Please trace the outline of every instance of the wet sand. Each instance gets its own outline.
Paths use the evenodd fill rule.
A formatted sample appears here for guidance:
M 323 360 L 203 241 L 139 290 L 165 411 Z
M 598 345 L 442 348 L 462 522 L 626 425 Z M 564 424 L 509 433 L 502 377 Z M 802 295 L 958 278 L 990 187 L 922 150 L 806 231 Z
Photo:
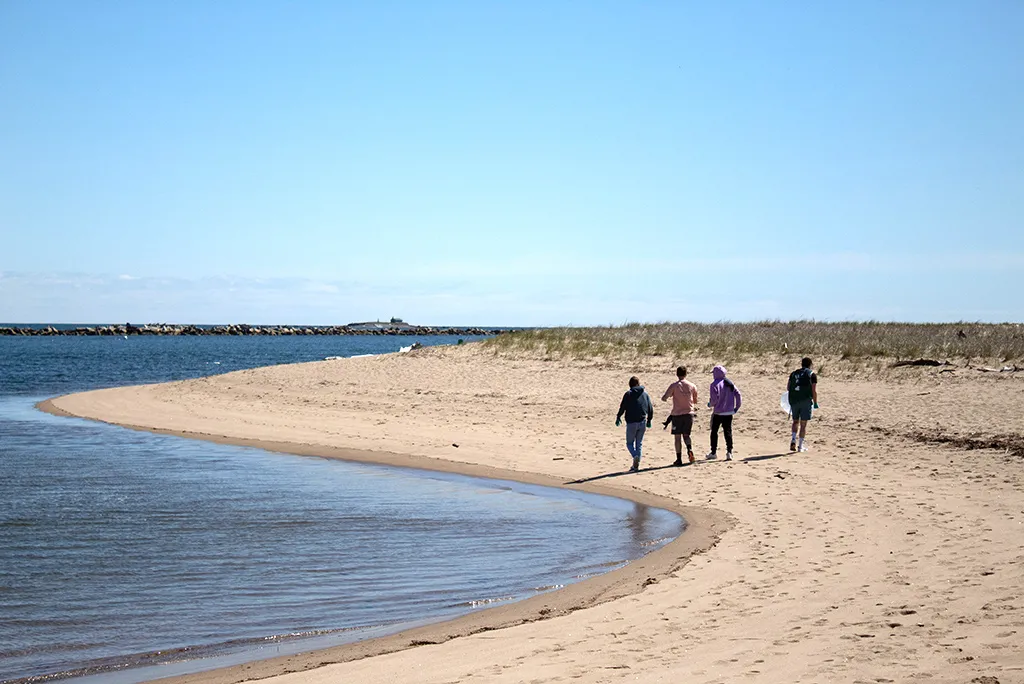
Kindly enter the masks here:
M 673 468 L 671 438 L 657 423 L 648 433 L 641 473 L 622 474 L 630 462 L 613 417 L 629 374 L 639 373 L 663 418 L 669 407 L 658 401 L 677 363 L 687 363 L 704 402 L 712 359 L 643 359 L 628 363 L 592 363 L 497 356 L 475 345 L 382 356 L 255 369 L 191 381 L 81 393 L 47 402 L 47 409 L 143 429 L 285 451 L 430 468 L 582 488 L 681 511 L 691 527 L 678 541 L 623 569 L 547 595 L 370 642 L 184 677 L 185 681 L 231 682 L 271 676 L 276 681 L 619 681 L 897 681 L 968 682 L 980 676 L 1006 683 L 1024 679 L 1024 459 L 1011 449 L 1024 433 L 1024 377 L 912 368 L 875 373 L 836 364 L 823 372 L 819 391 L 822 407 L 811 424 L 809 453 L 788 455 L 789 424 L 777 405 L 788 367 L 778 359 L 729 369 L 745 400 L 736 421 L 737 459 Z M 702 411 L 695 424 L 695 443 L 706 452 L 708 416 Z

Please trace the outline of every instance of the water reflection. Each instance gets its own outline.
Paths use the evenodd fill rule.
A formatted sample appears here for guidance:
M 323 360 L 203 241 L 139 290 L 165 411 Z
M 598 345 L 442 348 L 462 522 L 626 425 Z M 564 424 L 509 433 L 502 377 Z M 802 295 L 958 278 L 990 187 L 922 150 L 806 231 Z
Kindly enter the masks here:
M 632 544 L 636 549 L 641 549 L 645 547 L 651 539 L 648 529 L 651 516 L 651 510 L 649 506 L 634 501 L 633 506 L 627 518 L 627 525 L 630 532 Z

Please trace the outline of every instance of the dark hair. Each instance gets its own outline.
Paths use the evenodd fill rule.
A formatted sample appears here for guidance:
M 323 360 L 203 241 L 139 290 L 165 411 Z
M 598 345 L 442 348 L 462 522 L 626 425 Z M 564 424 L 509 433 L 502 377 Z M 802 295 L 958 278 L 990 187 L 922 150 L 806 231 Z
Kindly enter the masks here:
M 685 366 L 679 366 L 676 371 L 678 378 L 682 378 L 686 377 L 687 373 L 687 370 Z
M 804 357 L 801 362 L 802 369 L 803 368 L 810 368 L 812 364 L 812 360 L 808 357 Z
M 629 380 L 629 387 L 632 388 L 638 386 L 640 383 L 639 379 L 635 376 L 632 376 Z

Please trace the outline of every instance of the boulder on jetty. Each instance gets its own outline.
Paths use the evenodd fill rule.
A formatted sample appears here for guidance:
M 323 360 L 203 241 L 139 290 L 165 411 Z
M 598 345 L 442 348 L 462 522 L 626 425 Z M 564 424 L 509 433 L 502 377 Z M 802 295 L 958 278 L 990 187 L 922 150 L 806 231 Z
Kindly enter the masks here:
M 239 324 L 204 326 L 189 324 L 176 324 L 154 323 L 139 325 L 125 324 L 68 328 L 57 328 L 51 325 L 31 327 L 0 327 L 0 336 L 115 336 L 138 335 L 171 336 L 223 335 L 249 336 L 260 335 L 417 335 L 488 336 L 502 334 L 510 330 L 502 328 L 466 328 L 419 326 L 406 324 L 355 324 L 332 326 L 253 326 L 246 324 Z

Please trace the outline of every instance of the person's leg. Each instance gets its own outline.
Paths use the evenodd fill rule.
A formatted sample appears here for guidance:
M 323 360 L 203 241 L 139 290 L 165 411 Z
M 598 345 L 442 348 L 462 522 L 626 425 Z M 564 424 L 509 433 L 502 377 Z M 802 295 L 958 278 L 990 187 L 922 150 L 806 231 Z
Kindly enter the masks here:
M 692 443 L 691 436 L 693 421 L 693 414 L 683 415 L 682 438 L 686 445 L 688 458 L 691 463 L 694 462 L 694 457 L 692 449 Z
M 674 443 L 676 458 L 674 465 L 678 466 L 682 465 L 682 436 L 683 420 L 684 416 L 679 415 L 671 416 L 672 424 L 672 432 L 674 439 Z
M 636 458 L 635 440 L 637 423 L 626 423 L 626 445 L 630 455 L 632 458 Z
M 642 439 L 646 424 L 642 423 L 627 423 L 627 447 L 632 457 L 632 463 L 630 471 L 635 472 L 638 470 L 640 461 Z
M 635 461 L 639 461 L 642 457 L 642 444 L 646 428 L 645 423 L 637 423 L 637 427 L 635 441 L 635 453 L 634 455 Z
M 723 435 L 724 434 L 727 450 L 727 456 L 730 456 L 733 450 L 733 437 L 732 433 L 733 415 L 722 416 Z
M 799 418 L 794 414 L 793 418 L 790 451 L 796 451 L 797 447 L 796 441 L 800 422 Z
M 810 399 L 799 403 L 798 407 L 794 407 L 794 418 L 800 425 L 794 424 L 794 433 L 799 429 L 799 440 L 797 446 L 797 451 L 805 451 L 805 440 L 807 424 L 811 417 L 812 411 L 812 403 Z
M 710 441 L 711 451 L 707 457 L 711 458 L 717 453 L 718 434 L 719 425 L 721 424 L 721 416 L 713 413 L 711 423 L 711 428 Z

